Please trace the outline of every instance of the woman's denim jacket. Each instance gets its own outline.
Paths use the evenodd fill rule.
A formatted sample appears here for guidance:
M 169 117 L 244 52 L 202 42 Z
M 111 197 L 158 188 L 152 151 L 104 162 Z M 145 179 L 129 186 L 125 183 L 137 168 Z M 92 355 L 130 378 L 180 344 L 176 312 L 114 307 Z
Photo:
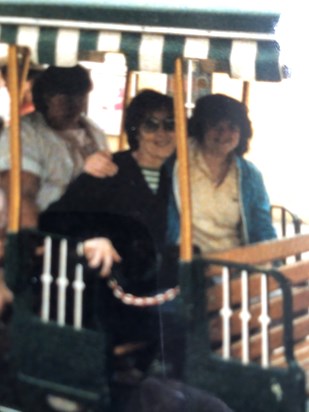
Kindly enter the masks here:
M 240 157 L 236 157 L 236 162 L 238 170 L 240 194 L 241 222 L 241 229 L 242 243 L 247 244 L 272 239 L 277 237 L 274 227 L 273 228 L 270 212 L 270 205 L 269 198 L 263 180 L 261 173 L 253 163 Z M 170 198 L 168 208 L 168 219 L 167 244 L 172 245 L 178 243 L 180 228 L 180 218 L 174 194 L 174 190 L 170 190 Z M 171 188 L 172 187 L 175 156 L 167 161 L 166 166 L 169 172 Z

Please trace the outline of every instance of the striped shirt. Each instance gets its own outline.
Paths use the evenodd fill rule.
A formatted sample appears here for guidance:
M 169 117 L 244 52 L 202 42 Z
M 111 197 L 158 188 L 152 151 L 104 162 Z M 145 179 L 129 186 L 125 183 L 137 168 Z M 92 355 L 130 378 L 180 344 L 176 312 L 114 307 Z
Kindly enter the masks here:
M 160 173 L 160 169 L 158 169 L 144 168 L 144 167 L 140 169 L 142 173 L 146 182 L 153 193 L 157 193 L 158 187 L 159 187 Z

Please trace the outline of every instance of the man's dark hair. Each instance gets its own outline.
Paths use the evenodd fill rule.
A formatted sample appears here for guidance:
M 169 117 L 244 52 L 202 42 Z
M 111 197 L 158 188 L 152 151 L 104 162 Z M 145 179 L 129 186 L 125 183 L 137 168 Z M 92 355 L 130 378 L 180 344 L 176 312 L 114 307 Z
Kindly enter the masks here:
M 52 96 L 58 94 L 62 94 L 75 95 L 88 93 L 92 88 L 92 82 L 88 70 L 80 65 L 78 65 L 71 67 L 64 67 L 50 66 L 37 77 L 33 85 L 32 92 L 34 105 L 36 110 L 44 114 L 46 113 L 47 108 L 45 98 L 47 96 Z

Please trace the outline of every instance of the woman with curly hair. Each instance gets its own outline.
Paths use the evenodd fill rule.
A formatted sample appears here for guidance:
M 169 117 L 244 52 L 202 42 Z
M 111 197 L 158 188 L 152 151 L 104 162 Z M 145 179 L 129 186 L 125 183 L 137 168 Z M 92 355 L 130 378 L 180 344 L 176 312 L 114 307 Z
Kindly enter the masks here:
M 193 242 L 203 253 L 227 249 L 276 237 L 271 221 L 269 200 L 260 171 L 249 161 L 243 158 L 249 147 L 249 141 L 252 135 L 252 129 L 246 106 L 235 99 L 222 94 L 213 94 L 198 98 L 192 117 L 189 122 L 189 159 L 192 205 L 193 223 Z M 179 212 L 180 204 L 176 162 L 173 179 L 174 189 L 170 210 L 169 227 L 169 242 L 174 243 L 178 242 L 179 232 Z

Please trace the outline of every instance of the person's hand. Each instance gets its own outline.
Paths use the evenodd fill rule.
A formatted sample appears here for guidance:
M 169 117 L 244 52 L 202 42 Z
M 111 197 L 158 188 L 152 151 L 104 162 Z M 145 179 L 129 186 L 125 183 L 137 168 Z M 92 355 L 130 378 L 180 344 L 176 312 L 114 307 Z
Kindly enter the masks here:
M 85 159 L 84 168 L 83 167 L 84 172 L 99 178 L 110 177 L 114 176 L 118 171 L 118 167 L 112 160 L 111 154 L 107 151 L 98 151 L 90 155 Z
M 88 264 L 91 268 L 95 268 L 100 267 L 100 272 L 101 276 L 106 277 L 110 274 L 112 266 L 114 262 L 120 262 L 121 258 L 120 256 L 113 246 L 110 240 L 106 238 L 95 238 L 84 241 L 84 254 L 88 262 Z
M 0 275 L 0 314 L 1 314 L 6 306 L 7 305 L 13 302 L 13 294 L 10 290 L 5 283 L 4 278 L 3 280 L 2 275 Z
M 1 315 L 5 307 L 13 301 L 13 294 L 7 286 L 5 282 L 4 277 L 3 269 L 4 268 L 0 267 L 0 315 Z M 0 233 L 0 265 L 4 255 L 4 233 Z

